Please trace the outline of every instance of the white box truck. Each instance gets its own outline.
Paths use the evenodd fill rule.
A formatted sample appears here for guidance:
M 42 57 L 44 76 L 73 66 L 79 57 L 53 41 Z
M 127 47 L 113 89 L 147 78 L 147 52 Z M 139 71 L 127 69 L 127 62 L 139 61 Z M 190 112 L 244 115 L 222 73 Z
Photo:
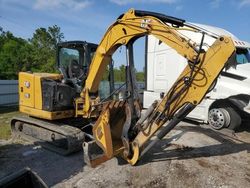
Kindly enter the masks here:
M 220 129 L 224 127 L 235 130 L 241 125 L 242 121 L 249 118 L 250 110 L 249 111 L 250 88 L 250 43 L 240 40 L 235 36 L 229 32 L 223 29 L 211 26 L 199 24 L 189 24 L 214 35 L 224 35 L 231 36 L 234 41 L 236 48 L 236 59 L 231 66 L 224 70 L 216 81 L 215 85 L 206 96 L 202 102 L 188 115 L 188 118 L 201 122 L 208 123 L 215 129 Z M 174 82 L 187 64 L 186 59 L 181 56 L 172 48 L 164 44 L 153 36 L 149 36 L 146 40 L 146 75 L 146 87 L 143 96 L 143 107 L 148 108 L 153 101 L 160 99 L 160 96 L 167 92 L 170 89 Z M 192 31 L 180 30 L 183 35 L 189 38 L 199 46 L 203 34 L 200 33 L 196 33 Z M 216 40 L 209 35 L 205 35 L 203 46 L 204 50 Z

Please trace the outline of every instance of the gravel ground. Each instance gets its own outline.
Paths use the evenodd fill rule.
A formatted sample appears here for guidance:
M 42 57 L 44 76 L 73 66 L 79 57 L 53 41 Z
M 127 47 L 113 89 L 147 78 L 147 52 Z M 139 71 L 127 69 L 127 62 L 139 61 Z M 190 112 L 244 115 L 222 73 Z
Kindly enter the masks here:
M 77 153 L 67 157 L 60 156 L 44 149 L 37 145 L 28 142 L 22 143 L 8 141 L 0 142 L 0 178 L 5 176 L 10 173 L 27 166 L 37 173 L 50 187 L 99 187 L 182 187 L 241 187 L 243 188 L 250 187 L 250 129 L 245 129 L 235 134 L 226 130 L 218 132 L 210 129 L 205 125 L 198 125 L 182 122 L 179 126 L 168 135 L 143 157 L 136 166 L 130 166 L 121 159 L 114 158 L 104 163 L 93 169 L 85 165 L 83 161 L 82 152 Z

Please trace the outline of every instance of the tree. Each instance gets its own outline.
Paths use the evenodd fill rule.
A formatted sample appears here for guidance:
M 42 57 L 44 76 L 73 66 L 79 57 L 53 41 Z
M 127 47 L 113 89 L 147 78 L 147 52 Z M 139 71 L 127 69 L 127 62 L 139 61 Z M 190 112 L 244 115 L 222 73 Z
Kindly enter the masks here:
M 56 47 L 59 42 L 61 42 L 64 37 L 63 33 L 61 33 L 60 29 L 61 28 L 56 25 L 47 28 L 38 28 L 33 35 L 33 36 L 30 40 L 31 44 L 33 48 L 32 52 L 33 58 L 32 67 L 32 71 L 52 72 L 56 72 L 55 60 L 56 58 Z
M 114 80 L 117 82 L 125 82 L 126 80 L 126 67 L 125 65 L 121 65 L 119 68 L 118 70 L 118 68 L 114 68 Z
M 28 40 L 23 39 L 15 36 L 9 31 L 4 31 L 2 27 L 0 27 L 0 79 L 17 79 L 18 72 L 22 71 L 45 72 L 56 72 L 57 70 L 55 65 L 56 49 L 57 43 L 62 41 L 64 37 L 63 33 L 60 31 L 60 27 L 56 25 L 47 28 L 38 28 L 34 33 L 32 38 Z
M 6 32 L 2 30 L 0 36 L 0 78 L 3 79 L 16 79 L 19 71 L 26 71 L 27 66 L 28 62 L 30 59 L 30 55 L 27 51 L 27 50 L 30 46 L 27 41 L 21 38 L 19 38 L 15 37 L 12 33 L 8 31 Z
M 42 27 L 37 29 L 33 35 L 33 36 L 30 40 L 33 45 L 40 48 L 45 48 L 53 50 L 56 50 L 56 47 L 59 42 L 61 42 L 64 37 L 64 34 L 60 32 L 61 28 L 56 25 L 52 26 L 51 28 L 51 26 L 47 29 Z
M 139 82 L 144 82 L 145 80 L 144 72 L 136 72 L 136 80 Z
M 56 50 L 56 47 L 59 42 L 62 42 L 62 39 L 64 39 L 64 35 L 65 34 L 61 33 L 60 27 L 59 27 L 56 25 L 55 25 L 51 27 L 48 27 L 48 33 L 50 34 L 51 38 L 51 43 L 52 43 L 55 50 Z

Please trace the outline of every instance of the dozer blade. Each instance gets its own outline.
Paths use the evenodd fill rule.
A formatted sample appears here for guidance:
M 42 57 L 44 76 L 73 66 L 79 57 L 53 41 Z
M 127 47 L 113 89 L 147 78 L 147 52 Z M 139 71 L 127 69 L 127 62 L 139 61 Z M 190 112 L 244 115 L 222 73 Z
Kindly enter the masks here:
M 84 133 L 78 128 L 63 124 L 58 124 L 40 120 L 33 118 L 24 118 L 18 117 L 12 119 L 11 123 L 11 127 L 12 131 L 14 137 L 20 137 L 29 140 L 33 141 L 47 149 L 51 150 L 61 155 L 67 155 L 80 150 L 85 137 Z
M 123 155 L 124 150 L 125 148 L 123 142 L 123 136 L 124 129 L 128 129 L 130 125 L 131 116 L 128 105 L 125 101 L 112 101 L 105 106 L 100 116 L 96 122 L 93 128 L 93 135 L 95 140 L 91 143 L 86 143 L 83 145 L 84 153 L 84 159 L 87 164 L 94 167 L 103 162 L 115 156 L 119 155 Z

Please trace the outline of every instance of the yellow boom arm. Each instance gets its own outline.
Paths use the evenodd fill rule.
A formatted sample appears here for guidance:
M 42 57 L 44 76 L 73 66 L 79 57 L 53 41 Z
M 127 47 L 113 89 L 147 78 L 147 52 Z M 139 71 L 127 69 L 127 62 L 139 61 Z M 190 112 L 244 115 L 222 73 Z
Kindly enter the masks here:
M 83 114 L 84 116 L 90 116 L 91 110 L 91 103 L 94 103 L 89 96 L 90 93 L 95 93 L 98 91 L 98 87 L 107 66 L 110 62 L 113 54 L 116 50 L 118 48 L 123 45 L 126 45 L 140 37 L 147 35 L 153 35 L 163 42 L 176 50 L 180 54 L 186 58 L 190 61 L 195 61 L 197 54 L 192 44 L 184 38 L 180 36 L 174 27 L 165 23 L 157 17 L 151 16 L 137 16 L 140 12 L 131 9 L 119 18 L 117 20 L 114 24 L 109 27 L 98 47 L 95 55 L 90 66 L 88 76 L 85 83 L 85 87 L 81 94 L 85 101 L 84 105 Z M 180 20 L 176 20 L 177 24 L 182 24 Z M 82 114 L 80 111 L 79 114 Z
M 206 51 L 202 50 L 202 42 L 198 51 L 192 43 L 180 35 L 176 27 L 183 27 L 183 22 L 174 18 L 155 13 L 142 12 L 131 9 L 117 20 L 108 30 L 104 36 L 99 46 L 91 64 L 89 75 L 86 81 L 85 88 L 81 94 L 85 101 L 85 105 L 83 111 L 83 116 L 89 116 L 91 112 L 91 104 L 93 101 L 88 94 L 97 92 L 100 81 L 105 68 L 111 60 L 112 55 L 119 46 L 126 45 L 140 37 L 146 35 L 153 35 L 166 44 L 171 47 L 188 60 L 188 64 L 173 86 L 161 101 L 153 104 L 146 113 L 146 117 L 142 117 L 134 124 L 130 122 L 129 111 L 127 105 L 121 102 L 117 103 L 113 101 L 105 107 L 93 128 L 93 133 L 95 140 L 98 145 L 105 152 L 105 159 L 111 158 L 119 154 L 132 165 L 136 163 L 140 157 L 154 145 L 157 141 L 161 139 L 183 119 L 203 98 L 228 61 L 230 61 L 235 49 L 235 47 L 230 37 L 222 36 L 216 40 L 212 46 Z M 151 141 L 149 145 L 145 148 L 143 147 L 158 130 L 160 131 L 156 136 L 155 140 Z M 193 29 L 194 32 L 199 30 Z

